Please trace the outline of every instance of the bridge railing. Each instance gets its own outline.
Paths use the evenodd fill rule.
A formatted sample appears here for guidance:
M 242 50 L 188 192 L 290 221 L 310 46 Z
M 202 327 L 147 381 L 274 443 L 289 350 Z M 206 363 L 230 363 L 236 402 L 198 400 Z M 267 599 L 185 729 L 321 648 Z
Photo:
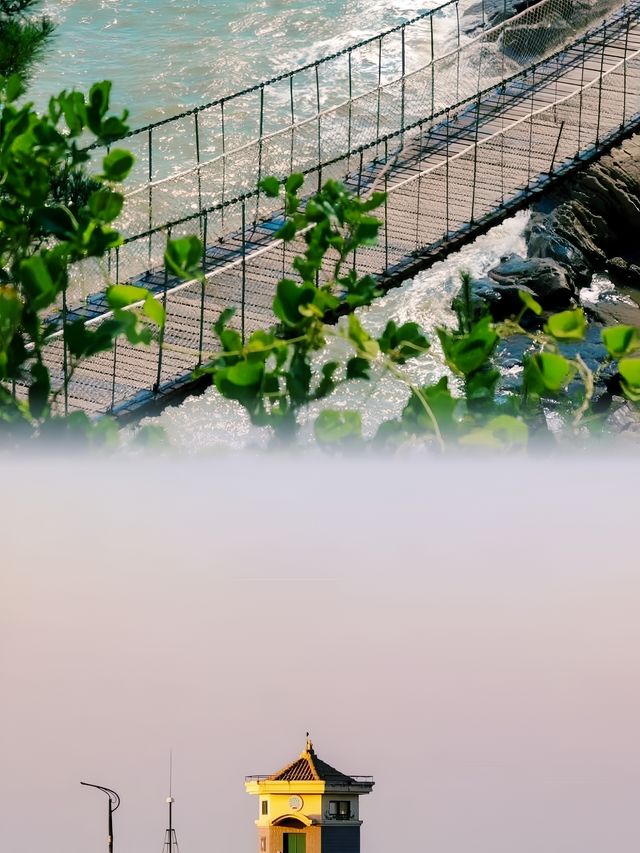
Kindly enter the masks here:
M 133 130 L 126 136 L 126 144 L 138 158 L 131 182 L 143 184 L 169 177 L 240 147 L 249 140 L 269 135 L 286 124 L 300 122 L 348 98 L 356 96 L 376 85 L 380 85 L 424 63 L 425 54 L 431 57 L 461 40 L 459 0 L 443 0 L 437 6 L 370 37 L 272 78 L 180 113 Z
M 150 185 L 127 199 L 125 218 L 120 224 L 128 236 L 122 249 L 111 257 L 107 270 L 88 261 L 74 270 L 75 294 L 99 291 L 107 276 L 123 282 L 162 266 L 166 234 L 191 230 L 213 244 L 245 226 L 271 217 L 278 207 L 255 188 L 261 175 L 272 174 L 283 177 L 296 170 L 306 174 L 309 189 L 314 191 L 327 176 L 342 178 L 353 170 L 362 173 L 382 152 L 383 143 L 391 153 L 398 154 L 419 125 L 439 115 L 461 109 L 482 92 L 522 72 L 522 66 L 504 54 L 518 55 L 526 68 L 535 68 L 550 53 L 550 46 L 564 41 L 569 13 L 573 19 L 578 13 L 573 0 L 569 11 L 568 0 L 544 0 L 536 6 L 495 27 L 426 66 L 315 117 L 292 126 L 171 179 Z M 580 0 L 579 12 L 584 20 L 603 15 L 601 3 Z M 225 197 L 225 175 L 236 174 L 235 194 Z
M 377 188 L 387 190 L 379 246 L 359 249 L 354 261 L 359 268 L 389 279 L 407 274 L 475 230 L 491 223 L 528 200 L 557 175 L 570 170 L 640 123 L 640 53 L 629 39 L 630 24 L 638 21 L 637 9 L 619 21 L 614 34 L 607 25 L 589 34 L 578 51 L 577 73 L 563 83 L 562 93 L 549 102 L 549 87 L 540 98 L 537 84 L 548 62 L 533 66 L 526 75 L 512 76 L 503 86 L 478 93 L 460 114 L 449 108 L 434 120 L 419 122 L 411 131 L 416 154 L 411 174 L 390 168 L 396 160 L 395 136 L 380 140 L 380 153 L 369 169 L 355 170 L 350 180 L 352 187 L 364 194 Z M 67 407 L 74 408 L 74 400 L 94 395 L 96 408 L 115 410 L 167 388 L 214 355 L 217 345 L 211 326 L 223 308 L 236 307 L 235 323 L 244 336 L 267 322 L 276 279 L 286 271 L 301 245 L 265 238 L 268 222 L 248 229 L 256 195 L 245 195 L 232 205 L 239 226 L 234 235 L 236 254 L 217 267 L 216 246 L 204 250 L 203 264 L 207 282 L 173 284 L 166 276 L 158 294 L 168 312 L 163 340 L 141 359 L 137 349 L 121 342 L 113 354 L 97 356 L 90 374 L 81 367 L 68 384 Z M 206 212 L 153 233 L 162 247 L 168 234 L 194 233 L 194 223 L 206 234 L 214 212 Z M 526 79 L 528 86 L 521 100 L 527 112 L 521 118 L 506 120 L 504 106 Z M 62 340 L 52 343 L 48 360 L 62 383 Z M 343 177 L 349 163 L 346 156 L 325 166 L 324 173 Z M 605 68 L 606 49 L 613 36 L 622 58 Z M 313 191 L 318 181 L 313 169 L 306 175 L 306 190 Z M 130 247 L 126 244 L 118 252 L 118 266 Z M 423 164 L 430 145 L 433 149 L 429 167 Z M 99 362 L 102 379 L 96 383 L 95 364 Z M 405 146 L 405 156 L 411 158 L 411 147 Z
M 323 164 L 348 154 L 348 163 L 363 150 L 371 157 L 379 152 L 371 144 L 398 131 L 401 139 L 406 129 L 468 99 L 481 90 L 534 63 L 553 51 L 576 27 L 604 17 L 617 0 L 546 0 L 484 31 L 472 39 L 461 42 L 457 1 L 445 4 L 429 12 L 429 33 L 428 61 L 412 69 L 407 64 L 408 25 L 386 35 L 387 40 L 395 36 L 385 55 L 392 58 L 391 72 L 383 75 L 379 51 L 377 76 L 370 87 L 359 93 L 354 90 L 352 68 L 353 49 L 348 51 L 348 87 L 342 94 L 334 78 L 331 103 L 323 103 L 318 62 L 315 67 L 315 84 L 310 85 L 314 103 L 310 114 L 280 105 L 280 125 L 268 133 L 264 121 L 264 88 L 258 87 L 252 94 L 260 97 L 258 133 L 249 141 L 231 143 L 223 138 L 215 157 L 206 160 L 200 144 L 195 164 L 172 176 L 152 181 L 128 194 L 126 207 L 118 226 L 130 237 L 209 208 L 254 190 L 266 173 L 280 176 L 315 168 L 321 181 Z M 455 9 L 457 35 L 453 47 L 436 56 L 434 33 L 450 22 Z M 253 219 L 265 215 L 258 192 Z M 413 25 L 423 24 L 427 18 L 422 15 Z M 203 122 L 202 113 L 195 113 L 196 121 Z M 361 50 L 372 47 L 369 41 Z

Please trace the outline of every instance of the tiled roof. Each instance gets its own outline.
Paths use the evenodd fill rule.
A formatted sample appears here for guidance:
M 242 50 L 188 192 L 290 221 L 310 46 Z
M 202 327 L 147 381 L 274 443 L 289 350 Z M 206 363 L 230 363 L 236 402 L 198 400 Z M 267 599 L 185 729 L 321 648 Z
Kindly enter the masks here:
M 272 781 L 321 781 L 346 784 L 353 783 L 353 779 L 317 757 L 313 749 L 312 743 L 308 740 L 306 749 L 299 757 L 268 778 Z

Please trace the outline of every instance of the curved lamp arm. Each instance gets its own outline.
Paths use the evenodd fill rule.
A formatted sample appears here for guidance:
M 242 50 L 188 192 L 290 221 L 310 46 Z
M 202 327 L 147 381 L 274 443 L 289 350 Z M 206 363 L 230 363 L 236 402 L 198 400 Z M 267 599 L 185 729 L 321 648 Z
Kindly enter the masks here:
M 114 790 L 95 784 L 83 782 L 79 784 L 86 786 L 95 788 L 105 793 L 108 797 L 108 845 L 109 853 L 113 853 L 113 824 L 112 817 L 113 813 L 119 806 L 121 801 L 119 796 Z

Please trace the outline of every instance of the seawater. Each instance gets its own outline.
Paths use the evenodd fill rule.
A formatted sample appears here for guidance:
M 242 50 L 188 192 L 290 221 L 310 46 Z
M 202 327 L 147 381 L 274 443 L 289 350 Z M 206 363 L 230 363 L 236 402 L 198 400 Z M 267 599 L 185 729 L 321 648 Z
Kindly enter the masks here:
M 87 88 L 94 80 L 111 79 L 114 84 L 114 107 L 129 107 L 134 126 L 169 116 L 195 105 L 228 94 L 345 47 L 436 5 L 415 0 L 259 0 L 255 2 L 204 0 L 48 0 L 48 11 L 60 23 L 56 42 L 33 84 L 32 94 L 42 106 L 49 94 L 63 88 Z M 434 345 L 430 352 L 407 366 L 412 379 L 423 383 L 437 380 L 446 370 L 436 342 L 436 326 L 454 322 L 449 303 L 458 286 L 458 271 L 465 268 L 480 276 L 505 253 L 523 251 L 526 214 L 517 215 L 456 255 L 428 270 L 359 313 L 366 328 L 377 334 L 391 317 L 400 323 L 411 319 L 423 325 Z M 263 446 L 269 441 L 269 431 L 252 427 L 242 409 L 212 389 L 146 422 L 161 423 L 173 444 L 187 452 Z M 382 420 L 398 415 L 408 396 L 407 386 L 380 372 L 369 382 L 358 380 L 342 384 L 323 406 L 361 409 L 366 433 L 372 434 Z M 313 444 L 313 424 L 318 408 L 305 412 L 301 442 Z M 333 340 L 329 350 L 337 356 L 343 344 Z
M 86 88 L 95 80 L 110 79 L 114 84 L 114 105 L 131 109 L 133 125 L 147 123 L 226 95 L 326 55 L 397 24 L 440 4 L 434 0 L 45 0 L 44 9 L 59 24 L 56 40 L 33 85 L 39 103 L 43 104 L 48 95 L 63 88 Z

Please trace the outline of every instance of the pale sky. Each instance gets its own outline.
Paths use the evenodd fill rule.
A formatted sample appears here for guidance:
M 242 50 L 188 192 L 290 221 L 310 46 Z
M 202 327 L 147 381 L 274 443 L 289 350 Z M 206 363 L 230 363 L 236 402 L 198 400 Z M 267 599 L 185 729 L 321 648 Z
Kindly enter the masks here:
M 80 786 L 81 779 L 115 788 L 123 799 L 115 818 L 115 853 L 161 853 L 165 826 L 169 749 L 174 757 L 175 824 L 182 853 L 255 853 L 257 804 L 243 790 L 245 774 L 273 772 L 301 752 L 308 728 L 320 757 L 347 773 L 374 775 L 377 784 L 362 805 L 362 853 L 636 853 L 640 847 L 640 583 L 637 538 L 638 461 L 586 459 L 443 463 L 421 457 L 396 461 L 299 460 L 213 457 L 204 459 L 74 463 L 39 459 L 3 464 L 0 600 L 1 751 L 0 798 L 3 853 L 100 853 L 106 850 L 106 796 Z

